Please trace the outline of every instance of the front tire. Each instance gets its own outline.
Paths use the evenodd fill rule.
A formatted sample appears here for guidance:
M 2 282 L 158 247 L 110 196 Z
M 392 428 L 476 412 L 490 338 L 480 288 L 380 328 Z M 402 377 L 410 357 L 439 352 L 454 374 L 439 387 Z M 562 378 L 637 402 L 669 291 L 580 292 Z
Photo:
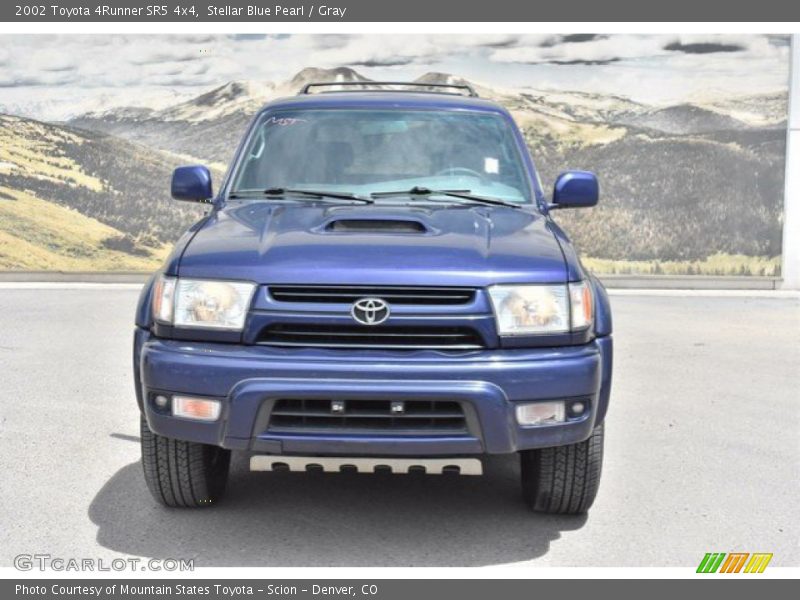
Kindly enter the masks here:
M 594 501 L 598 490 L 602 467 L 604 427 L 602 423 L 594 429 L 590 437 L 585 441 L 565 446 L 520 451 L 523 496 L 531 509 L 537 512 L 556 514 L 581 514 L 586 512 Z
M 141 440 L 142 462 L 146 484 L 154 498 L 163 505 L 170 507 L 206 507 L 217 503 L 224 494 L 227 481 L 230 462 L 230 451 L 219 447 L 203 444 L 172 439 L 157 434 L 151 431 L 144 416 L 141 416 Z

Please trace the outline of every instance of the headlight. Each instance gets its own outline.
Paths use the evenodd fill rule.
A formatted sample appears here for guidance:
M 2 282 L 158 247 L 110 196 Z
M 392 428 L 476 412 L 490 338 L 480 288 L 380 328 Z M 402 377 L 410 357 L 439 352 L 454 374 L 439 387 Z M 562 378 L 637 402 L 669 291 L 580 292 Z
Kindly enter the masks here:
M 591 323 L 592 313 L 592 305 L 591 292 L 585 282 L 566 285 L 500 285 L 489 287 L 489 293 L 497 322 L 498 333 L 502 336 L 556 333 L 564 333 L 585 328 Z
M 255 287 L 253 283 L 241 282 L 179 279 L 160 277 L 154 289 L 153 300 L 153 312 L 155 320 L 178 327 L 195 328 L 204 328 L 241 331 L 243 327 Z

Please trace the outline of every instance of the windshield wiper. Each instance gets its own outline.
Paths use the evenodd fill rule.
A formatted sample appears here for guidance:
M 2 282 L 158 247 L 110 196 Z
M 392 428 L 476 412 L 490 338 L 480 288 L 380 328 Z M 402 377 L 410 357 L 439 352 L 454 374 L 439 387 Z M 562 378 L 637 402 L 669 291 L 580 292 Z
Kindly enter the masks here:
M 269 188 L 263 191 L 263 195 L 270 196 L 299 195 L 320 199 L 336 199 L 358 201 L 367 204 L 373 204 L 374 200 L 356 195 L 348 192 L 341 192 L 318 190 L 310 190 L 291 188 Z
M 519 204 L 505 201 L 495 198 L 490 198 L 471 194 L 469 190 L 433 190 L 425 187 L 415 186 L 410 189 L 404 190 L 381 192 L 375 192 L 369 195 L 373 198 L 391 197 L 400 196 L 423 196 L 427 197 L 431 196 L 438 195 L 467 200 L 479 203 L 503 206 L 515 208 L 520 208 Z
M 238 199 L 260 197 L 264 196 L 273 197 L 278 197 L 290 195 L 295 195 L 304 196 L 320 200 L 332 199 L 357 201 L 367 204 L 373 204 L 374 200 L 346 192 L 340 192 L 286 188 L 276 188 L 261 190 L 242 190 L 231 192 L 228 196 L 229 199 Z

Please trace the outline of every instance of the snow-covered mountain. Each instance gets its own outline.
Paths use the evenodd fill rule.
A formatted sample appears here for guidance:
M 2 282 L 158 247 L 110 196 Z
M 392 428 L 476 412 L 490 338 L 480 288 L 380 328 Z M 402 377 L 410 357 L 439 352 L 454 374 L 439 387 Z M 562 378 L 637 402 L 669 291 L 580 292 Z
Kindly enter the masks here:
M 306 68 L 284 82 L 267 82 L 243 80 L 230 82 L 183 101 L 164 108 L 154 109 L 135 107 L 120 107 L 100 112 L 89 112 L 69 120 L 73 126 L 114 135 L 145 145 L 177 154 L 189 159 L 204 160 L 222 168 L 228 161 L 246 125 L 258 109 L 270 100 L 278 97 L 295 95 L 308 83 L 324 81 L 337 82 L 367 82 L 371 81 L 348 67 L 330 69 Z
M 251 80 L 240 80 L 232 81 L 179 103 L 157 108 L 148 108 L 123 106 L 99 111 L 86 111 L 77 118 L 81 120 L 96 119 L 118 121 L 130 119 L 138 121 L 149 120 L 199 122 L 221 119 L 237 113 L 253 114 L 268 101 L 278 97 L 295 95 L 309 83 L 320 82 L 367 82 L 371 81 L 352 69 L 344 67 L 329 69 L 312 68 L 304 68 L 290 79 L 282 82 L 267 82 Z
M 367 82 L 372 81 L 351 68 L 347 67 L 342 67 L 327 69 L 311 67 L 307 67 L 300 71 L 290 80 L 284 84 L 283 89 L 290 94 L 294 94 L 304 88 L 307 84 L 324 82 L 331 83 L 350 83 Z M 330 87 L 329 90 L 342 89 L 342 88 Z
M 236 112 L 254 112 L 270 98 L 275 96 L 275 87 L 274 83 L 245 80 L 229 82 L 204 94 L 154 113 L 151 117 L 171 121 L 184 121 L 193 122 L 217 119 Z
M 701 130 L 780 125 L 786 118 L 787 97 L 783 92 L 764 93 L 738 97 L 729 97 L 722 93 L 709 93 L 682 103 L 666 106 L 649 106 L 623 96 L 530 87 L 503 88 L 475 82 L 449 73 L 428 72 L 413 80 L 418 83 L 472 86 L 479 95 L 499 102 L 512 109 L 532 111 L 547 116 L 568 121 L 604 123 L 614 122 L 654 128 L 671 133 L 681 133 L 685 129 L 670 121 L 683 119 L 706 121 Z M 252 114 L 265 103 L 277 97 L 294 95 L 310 83 L 326 82 L 371 83 L 370 79 L 348 67 L 328 69 L 309 67 L 300 71 L 288 80 L 277 82 L 242 80 L 232 81 L 196 96 L 168 106 L 152 106 L 118 107 L 100 111 L 83 111 L 78 120 L 147 120 L 198 122 L 216 120 L 237 113 Z M 319 88 L 317 92 L 358 88 L 358 86 Z
M 98 114 L 109 112 L 143 112 L 147 113 L 162 109 L 196 96 L 199 90 L 192 88 L 169 88 L 142 90 L 133 98 L 120 95 L 119 89 L 93 88 L 83 88 L 72 90 L 66 95 L 63 90 L 43 89 L 32 96 L 29 91 L 19 88 L 6 88 L 0 96 L 0 113 L 20 116 L 46 122 L 63 122 L 89 113 Z M 122 96 L 126 99 L 124 105 L 119 101 Z

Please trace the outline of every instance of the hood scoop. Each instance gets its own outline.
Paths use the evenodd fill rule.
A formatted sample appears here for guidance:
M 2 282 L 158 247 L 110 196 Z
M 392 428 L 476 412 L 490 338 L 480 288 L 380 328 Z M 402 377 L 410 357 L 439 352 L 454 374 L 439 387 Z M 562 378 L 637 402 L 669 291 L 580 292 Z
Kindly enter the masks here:
M 384 217 L 371 218 L 357 217 L 336 217 L 326 222 L 320 229 L 326 233 L 391 234 L 423 234 L 430 233 L 429 228 L 420 220 L 404 218 Z

